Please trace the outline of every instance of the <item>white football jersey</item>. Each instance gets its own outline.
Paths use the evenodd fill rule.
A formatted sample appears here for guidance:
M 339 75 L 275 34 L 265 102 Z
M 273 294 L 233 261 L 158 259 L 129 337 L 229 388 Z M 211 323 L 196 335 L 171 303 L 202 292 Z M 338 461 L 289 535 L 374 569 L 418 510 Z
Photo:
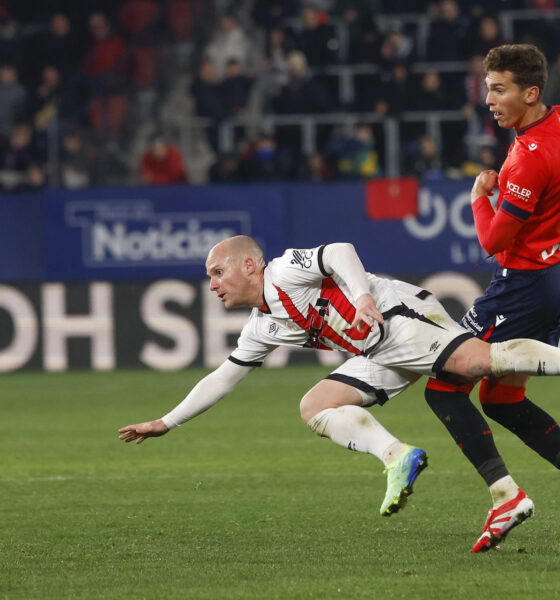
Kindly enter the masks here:
M 380 339 L 380 326 L 376 323 L 371 327 L 365 327 L 362 332 L 350 327 L 355 315 L 355 301 L 348 288 L 338 275 L 326 272 L 322 260 L 323 246 L 311 249 L 288 249 L 282 256 L 271 261 L 266 267 L 264 273 L 264 303 L 260 309 L 254 308 L 238 340 L 237 348 L 231 353 L 230 360 L 241 365 L 259 365 L 267 355 L 279 345 L 293 345 L 328 350 L 337 349 L 356 355 L 368 355 Z M 380 312 L 385 314 L 402 305 L 398 291 L 412 295 L 421 292 L 421 288 L 403 282 L 384 279 L 368 273 L 369 288 Z

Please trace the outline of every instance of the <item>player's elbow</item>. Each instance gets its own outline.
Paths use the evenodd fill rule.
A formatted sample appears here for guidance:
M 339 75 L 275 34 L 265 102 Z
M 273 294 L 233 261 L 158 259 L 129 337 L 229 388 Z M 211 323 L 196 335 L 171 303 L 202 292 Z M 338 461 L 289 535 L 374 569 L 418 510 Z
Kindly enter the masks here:
M 490 257 L 496 254 L 505 250 L 509 245 L 509 241 L 505 242 L 501 240 L 491 241 L 481 241 L 481 246 Z
M 354 252 L 355 252 L 355 248 L 353 244 L 349 242 L 336 242 L 338 243 L 333 243 L 328 245 L 333 251 Z

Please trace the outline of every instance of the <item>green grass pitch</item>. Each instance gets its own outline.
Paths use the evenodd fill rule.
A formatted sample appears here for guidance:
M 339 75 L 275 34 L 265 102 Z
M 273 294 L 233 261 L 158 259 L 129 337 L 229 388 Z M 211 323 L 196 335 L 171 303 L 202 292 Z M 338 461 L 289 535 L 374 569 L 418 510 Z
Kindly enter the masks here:
M 560 596 L 560 507 L 558 472 L 502 428 L 494 425 L 495 438 L 515 479 L 535 499 L 536 516 L 514 531 L 498 551 L 476 556 L 470 553 L 490 504 L 486 487 L 425 404 L 422 382 L 374 413 L 396 436 L 428 450 L 429 468 L 421 475 L 406 509 L 388 519 L 378 516 L 386 479 L 378 459 L 348 451 L 312 434 L 299 420 L 298 398 L 328 371 L 318 367 L 293 367 L 256 371 L 210 411 L 164 437 L 126 445 L 117 439 L 118 426 L 159 417 L 173 407 L 205 372 L 195 369 L 177 373 L 134 372 L 4 375 L 0 383 L 1 432 L 0 449 L 0 599 L 120 598 L 180 599 L 393 599 L 552 598 Z M 554 414 L 559 415 L 557 378 L 530 382 L 530 396 Z

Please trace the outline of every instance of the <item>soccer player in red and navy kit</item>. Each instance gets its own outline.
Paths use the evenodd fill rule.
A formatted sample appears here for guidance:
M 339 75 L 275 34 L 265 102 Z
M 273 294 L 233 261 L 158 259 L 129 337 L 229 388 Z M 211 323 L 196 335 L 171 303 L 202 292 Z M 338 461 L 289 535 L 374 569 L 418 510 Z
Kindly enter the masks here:
M 541 99 L 547 76 L 546 58 L 534 45 L 516 44 L 497 47 L 489 52 L 484 61 L 488 92 L 486 102 L 499 127 L 516 130 L 516 135 L 500 172 L 482 171 L 476 179 L 470 194 L 476 230 L 482 247 L 495 258 L 498 265 L 490 285 L 464 317 L 461 324 L 478 337 L 493 343 L 520 337 L 536 339 L 557 346 L 559 338 L 560 312 L 560 106 L 545 106 Z M 516 510 L 525 495 L 513 485 L 508 486 L 508 473 L 495 447 L 490 429 L 468 398 L 472 385 L 457 385 L 430 378 L 426 390 L 427 401 L 490 487 L 497 481 L 501 482 L 499 494 L 492 494 L 493 503 L 481 536 L 473 548 L 473 552 L 485 551 L 497 545 L 509 530 L 524 519 Z M 500 378 L 484 378 L 481 382 L 479 396 L 484 412 L 517 435 L 528 445 L 556 467 L 560 469 L 560 431 L 554 419 L 525 396 L 525 388 L 529 377 L 522 374 L 510 374 Z M 492 207 L 489 197 L 495 188 L 500 188 L 496 212 Z M 478 422 L 478 436 L 465 435 L 473 430 Z M 511 523 L 504 531 L 503 522 Z

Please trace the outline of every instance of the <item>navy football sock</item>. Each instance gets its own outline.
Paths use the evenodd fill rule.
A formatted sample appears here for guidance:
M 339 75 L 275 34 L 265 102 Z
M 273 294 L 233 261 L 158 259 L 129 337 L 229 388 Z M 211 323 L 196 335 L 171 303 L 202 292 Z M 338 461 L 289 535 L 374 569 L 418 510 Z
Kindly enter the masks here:
M 425 396 L 427 403 L 443 424 L 466 456 L 489 486 L 499 479 L 508 475 L 508 471 L 495 445 L 492 433 L 489 426 L 479 411 L 471 402 L 467 393 L 458 389 L 452 390 L 450 385 L 446 391 L 430 388 L 431 379 L 425 390 Z
M 560 429 L 557 422 L 545 411 L 525 397 L 522 401 L 511 404 L 494 404 L 486 403 L 482 405 L 485 414 L 517 435 L 523 442 L 556 467 L 560 469 Z

